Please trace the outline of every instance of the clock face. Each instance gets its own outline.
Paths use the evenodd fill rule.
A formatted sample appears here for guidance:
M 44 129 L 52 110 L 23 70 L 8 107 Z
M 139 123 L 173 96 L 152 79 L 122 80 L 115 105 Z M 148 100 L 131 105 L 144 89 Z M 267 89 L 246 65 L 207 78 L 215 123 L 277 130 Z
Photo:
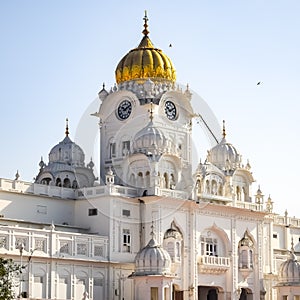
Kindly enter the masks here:
M 123 120 L 127 119 L 130 115 L 132 110 L 132 105 L 130 101 L 128 100 L 123 100 L 119 105 L 117 111 L 117 115 L 119 119 Z
M 177 116 L 177 112 L 176 107 L 174 103 L 170 101 L 166 101 L 165 104 L 165 113 L 168 119 L 171 120 L 175 120 Z

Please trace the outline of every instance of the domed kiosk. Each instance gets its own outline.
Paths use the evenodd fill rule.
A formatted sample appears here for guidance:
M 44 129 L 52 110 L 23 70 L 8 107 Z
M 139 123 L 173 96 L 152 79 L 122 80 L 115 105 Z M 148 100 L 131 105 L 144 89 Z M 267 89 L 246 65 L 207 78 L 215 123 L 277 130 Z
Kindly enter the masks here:
M 208 162 L 209 162 L 216 166 L 221 170 L 233 170 L 239 167 L 241 162 L 241 156 L 238 152 L 234 146 L 226 141 L 225 123 L 223 120 L 223 137 L 221 141 L 208 152 L 207 158 Z
M 67 188 L 73 188 L 90 187 L 94 185 L 95 178 L 93 171 L 94 164 L 92 160 L 85 167 L 85 155 L 81 147 L 71 140 L 69 136 L 68 119 L 66 125 L 65 138 L 51 149 L 49 156 L 49 162 L 46 166 L 42 158 L 39 164 L 40 170 L 35 180 L 35 183 L 50 185 L 54 185 Z
M 300 295 L 300 264 L 298 261 L 294 251 L 293 242 L 292 243 L 291 250 L 287 260 L 281 264 L 278 275 L 278 282 L 276 286 L 278 299 L 282 299 L 283 295 L 288 297 L 285 299 L 295 299 L 293 295 Z
M 135 270 L 129 277 L 135 279 L 135 294 L 137 300 L 141 300 L 146 298 L 153 299 L 170 299 L 172 292 L 171 283 L 173 277 L 171 273 L 171 258 L 168 252 L 160 246 L 157 242 L 154 237 L 154 233 L 151 232 L 152 237 L 146 246 L 140 250 L 137 254 L 135 258 Z M 148 294 L 151 297 L 147 297 Z
M 200 162 L 195 174 L 196 184 L 195 194 L 197 198 L 197 201 L 215 201 L 211 199 L 211 194 L 218 197 L 216 201 L 223 201 L 224 204 L 232 201 L 247 202 L 252 202 L 251 185 L 254 181 L 249 160 L 246 165 L 242 163 L 242 157 L 234 146 L 226 141 L 225 121 L 223 121 L 223 125 L 222 140 L 215 146 L 208 151 L 207 158 L 203 164 Z
M 132 276 L 139 276 L 158 275 L 165 276 L 170 275 L 171 259 L 169 253 L 160 246 L 154 238 L 152 238 L 145 247 L 140 250 L 137 254 L 135 258 L 135 271 Z
M 162 131 L 155 127 L 153 123 L 152 116 L 151 119 L 147 126 L 142 129 L 138 132 L 137 133 L 134 138 L 133 148 L 134 152 L 139 153 L 143 153 L 147 155 L 162 155 L 166 150 L 167 146 L 166 139 Z

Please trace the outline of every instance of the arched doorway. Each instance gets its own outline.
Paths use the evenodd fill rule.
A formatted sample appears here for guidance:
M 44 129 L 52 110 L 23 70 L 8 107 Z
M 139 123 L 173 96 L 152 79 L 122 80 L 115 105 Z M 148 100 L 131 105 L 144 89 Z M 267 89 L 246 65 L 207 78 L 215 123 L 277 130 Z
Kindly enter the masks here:
M 211 289 L 208 291 L 207 300 L 216 300 L 218 299 L 217 290 L 215 289 Z
M 218 300 L 218 292 L 219 294 L 218 288 L 214 287 L 202 286 L 198 286 L 198 300 Z
M 241 292 L 239 300 L 253 300 L 253 295 L 251 290 L 250 289 L 246 289 L 242 288 L 241 291 Z
M 183 297 L 183 291 L 180 291 L 178 285 L 174 284 L 173 287 L 173 289 L 172 300 L 181 300 L 185 299 Z

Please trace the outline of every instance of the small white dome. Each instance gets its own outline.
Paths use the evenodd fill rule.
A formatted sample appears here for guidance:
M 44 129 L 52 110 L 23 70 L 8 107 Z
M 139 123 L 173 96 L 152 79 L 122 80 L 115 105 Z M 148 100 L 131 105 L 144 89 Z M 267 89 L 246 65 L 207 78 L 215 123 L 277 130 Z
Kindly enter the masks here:
M 171 226 L 165 233 L 164 235 L 164 239 L 172 238 L 174 239 L 178 239 L 182 240 L 182 235 L 179 230 L 174 221 L 172 221 Z
M 172 238 L 177 239 L 182 239 L 182 237 L 181 233 L 176 230 L 177 229 L 169 228 L 165 233 L 164 235 L 164 239 Z
M 251 248 L 253 248 L 254 244 L 249 235 L 246 231 L 242 239 L 240 240 L 239 245 L 240 246 L 245 246 Z
M 209 162 L 216 166 L 220 169 L 225 169 L 232 170 L 240 166 L 241 161 L 241 157 L 240 155 L 234 146 L 226 141 L 225 137 L 223 137 L 223 138 L 219 144 L 218 144 L 209 151 L 207 157 L 208 162 Z
M 66 163 L 69 164 L 67 165 L 84 167 L 84 163 L 85 157 L 83 150 L 74 142 L 70 139 L 68 135 L 64 138 L 65 139 L 52 148 L 49 154 L 49 163 Z
M 281 264 L 279 272 L 279 284 L 282 285 L 287 285 L 296 284 L 294 283 L 300 284 L 300 265 L 295 254 L 294 255 L 294 251 L 290 251 L 290 256 L 285 262 Z
M 153 237 L 146 246 L 138 252 L 135 258 L 135 272 L 131 275 L 136 276 L 161 275 L 170 275 L 171 261 L 169 253 L 165 250 L 158 244 Z
M 133 148 L 134 152 L 140 152 L 146 154 L 150 152 L 153 154 L 162 154 L 166 148 L 166 139 L 162 131 L 155 127 L 152 121 L 150 121 L 146 127 L 145 127 L 136 134 L 134 138 Z
M 103 87 L 101 91 L 99 91 L 98 96 L 101 101 L 104 101 L 105 99 L 109 94 L 106 90 L 105 88 L 105 84 L 103 82 Z
M 95 178 L 93 171 L 94 164 L 92 161 L 85 167 L 85 156 L 83 150 L 69 138 L 68 124 L 66 127 L 65 137 L 62 141 L 52 148 L 49 154 L 49 161 L 48 165 L 41 160 L 39 164 L 40 170 L 35 180 L 36 183 L 50 185 L 54 185 L 69 188 L 89 187 L 94 185 Z
M 220 143 L 219 143 L 209 151 L 208 150 L 207 161 L 209 162 L 217 167 L 222 170 L 232 171 L 239 167 L 240 167 L 241 161 L 241 156 L 233 145 L 227 142 L 225 138 L 226 136 L 225 126 L 225 122 L 223 119 L 223 130 L 222 135 L 223 137 Z

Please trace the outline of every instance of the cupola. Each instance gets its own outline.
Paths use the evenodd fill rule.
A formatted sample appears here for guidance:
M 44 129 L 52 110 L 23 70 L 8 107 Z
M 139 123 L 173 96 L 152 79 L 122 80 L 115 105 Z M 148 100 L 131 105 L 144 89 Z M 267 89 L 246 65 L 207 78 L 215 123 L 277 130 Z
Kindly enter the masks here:
M 285 262 L 281 264 L 279 272 L 279 284 L 282 285 L 292 285 L 296 283 L 300 286 L 300 265 L 294 252 L 293 242 L 292 245 L 291 250 L 289 256 L 289 257 Z
M 224 170 L 233 170 L 240 166 L 241 160 L 241 156 L 238 152 L 234 146 L 226 141 L 225 123 L 223 120 L 223 137 L 221 141 L 214 147 L 210 150 L 208 151 L 207 160 L 209 162 L 218 167 L 219 169 Z
M 49 163 L 60 163 L 67 164 L 71 166 L 79 166 L 83 167 L 84 165 L 85 156 L 83 151 L 80 146 L 79 146 L 74 142 L 70 139 L 69 134 L 68 123 L 68 119 L 67 122 L 65 134 L 66 135 L 64 139 L 51 149 L 51 150 L 49 154 Z
M 151 234 L 151 238 L 147 245 L 138 252 L 135 258 L 135 269 L 134 273 L 132 273 L 131 277 L 140 276 L 144 276 L 157 275 L 166 276 L 170 275 L 171 271 L 170 272 L 171 264 L 171 259 L 169 253 L 160 246 L 155 239 L 155 235 L 153 229 L 154 227 L 152 223 L 151 229 L 152 227 Z
M 135 135 L 134 140 L 133 146 L 134 152 L 138 152 L 143 153 L 147 155 L 149 154 L 154 155 L 159 155 L 163 154 L 165 149 L 166 149 L 166 139 L 162 131 L 155 127 L 152 120 L 151 120 L 146 127 L 145 127 L 141 130 Z
M 121 60 L 118 64 L 115 72 L 116 82 L 119 84 L 126 81 L 136 80 L 140 82 L 143 82 L 150 78 L 154 82 L 176 82 L 176 72 L 172 62 L 169 57 L 165 54 L 159 49 L 154 47 L 148 35 L 149 34 L 148 27 L 148 18 L 145 12 L 144 23 L 144 28 L 143 33 L 144 35 L 139 45 L 135 48 L 129 51 Z
M 48 185 L 55 185 L 61 187 L 72 188 L 89 187 L 94 185 L 95 177 L 93 172 L 94 164 L 92 160 L 85 166 L 85 155 L 81 147 L 70 139 L 69 135 L 68 118 L 66 122 L 65 138 L 51 149 L 49 156 L 49 161 L 48 165 L 44 163 L 42 158 L 39 164 L 40 170 L 35 180 L 36 183 Z
M 150 120 L 148 124 L 143 128 L 137 132 L 134 138 L 133 148 L 134 152 L 139 153 L 143 153 L 151 156 L 162 155 L 167 149 L 167 141 L 163 132 L 154 125 L 153 120 L 153 115 L 152 102 L 150 111 L 149 109 L 150 115 Z
M 138 252 L 135 258 L 135 271 L 133 276 L 138 276 L 159 275 L 170 275 L 171 259 L 169 253 L 161 247 L 153 237 L 152 237 L 148 244 Z
M 171 224 L 171 227 L 166 231 L 164 235 L 164 239 L 172 238 L 175 239 L 182 240 L 182 235 L 179 230 L 175 224 L 174 220 Z

